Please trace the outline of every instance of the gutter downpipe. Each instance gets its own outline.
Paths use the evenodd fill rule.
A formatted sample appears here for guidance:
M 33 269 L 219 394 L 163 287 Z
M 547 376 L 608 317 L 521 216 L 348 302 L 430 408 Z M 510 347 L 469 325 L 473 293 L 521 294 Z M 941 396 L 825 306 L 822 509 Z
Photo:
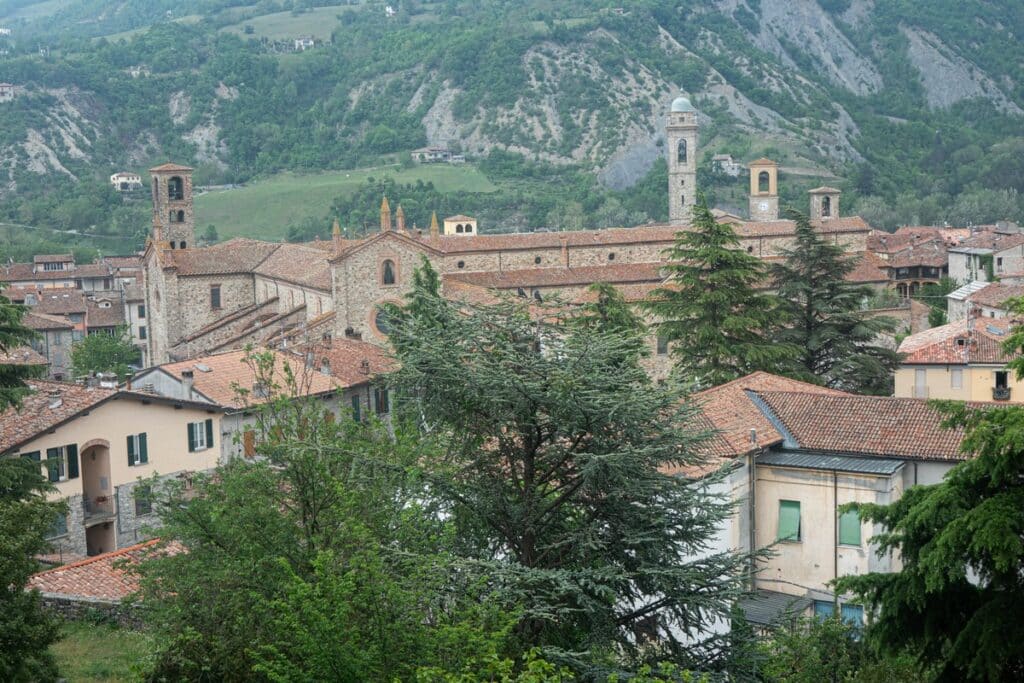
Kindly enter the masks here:
M 833 580 L 838 579 L 838 503 L 837 470 L 832 469 L 833 479 Z M 839 603 L 838 594 L 833 587 L 834 606 L 835 614 L 839 615 Z
M 748 477 L 748 493 L 749 551 L 750 555 L 749 566 L 749 582 L 751 591 L 755 590 L 756 561 L 754 555 L 756 548 L 756 458 L 760 450 L 757 446 L 757 434 L 756 429 L 750 429 L 750 436 L 752 447 L 749 452 Z

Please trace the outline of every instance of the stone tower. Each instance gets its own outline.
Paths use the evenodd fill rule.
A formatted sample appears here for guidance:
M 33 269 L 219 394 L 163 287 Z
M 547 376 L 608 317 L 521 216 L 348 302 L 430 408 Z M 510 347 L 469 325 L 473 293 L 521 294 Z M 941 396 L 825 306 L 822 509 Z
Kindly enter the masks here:
M 698 144 L 698 135 L 697 112 L 687 97 L 678 97 L 671 104 L 666 135 L 668 152 L 669 216 L 671 224 L 689 225 L 692 215 L 692 208 L 696 201 L 697 187 L 696 173 Z
M 779 202 L 777 185 L 778 165 L 773 160 L 762 158 L 749 163 L 750 175 L 749 213 L 752 221 L 775 221 L 779 219 Z
M 826 220 L 839 217 L 839 201 L 841 190 L 826 186 L 822 186 L 809 191 L 810 199 L 810 218 L 813 220 Z
M 158 242 L 168 243 L 171 249 L 184 249 L 195 245 L 194 208 L 192 190 L 192 168 L 171 163 L 166 164 L 149 169 L 152 185 L 153 223 L 153 239 Z

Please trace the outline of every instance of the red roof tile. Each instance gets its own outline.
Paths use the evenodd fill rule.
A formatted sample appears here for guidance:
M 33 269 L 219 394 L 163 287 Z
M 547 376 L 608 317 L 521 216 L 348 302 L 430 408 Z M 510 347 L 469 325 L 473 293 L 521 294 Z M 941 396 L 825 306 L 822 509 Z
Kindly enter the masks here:
M 161 256 L 166 267 L 174 267 L 181 276 L 200 275 L 214 275 L 251 273 L 269 256 L 282 245 L 243 238 L 235 238 L 228 241 L 207 247 L 178 250 L 164 249 Z
M 325 250 L 303 244 L 293 244 L 288 243 L 280 245 L 255 268 L 256 274 L 331 293 L 332 283 L 329 259 L 331 253 Z
M 955 364 L 960 365 L 974 363 L 1005 364 L 1020 354 L 1006 354 L 1001 348 L 1014 321 L 1008 319 L 970 318 L 923 331 L 905 338 L 897 350 L 905 356 L 901 362 L 905 365 L 928 364 Z
M 22 321 L 25 326 L 37 331 L 58 330 L 69 330 L 75 327 L 74 323 L 63 317 L 28 311 L 23 316 Z
M 396 368 L 397 363 L 383 347 L 363 341 L 334 338 L 328 343 L 315 344 L 312 349 L 315 368 L 323 367 L 323 360 L 327 359 L 330 375 L 340 387 L 348 388 L 369 382 L 375 376 L 389 372 Z
M 855 268 L 848 274 L 846 279 L 851 282 L 860 283 L 869 283 L 884 282 L 888 281 L 887 262 L 876 254 L 870 251 L 865 251 L 858 254 Z
M 29 346 L 21 346 L 7 351 L 0 351 L 0 364 L 9 365 L 46 365 L 48 360 Z
M 30 394 L 23 399 L 20 408 L 9 408 L 0 415 L 0 454 L 65 421 L 118 393 L 114 389 L 90 388 L 81 385 L 42 380 L 32 380 L 27 383 L 34 393 Z M 58 394 L 61 400 L 60 405 L 51 408 L 50 392 Z
M 1008 283 L 992 283 L 968 296 L 967 300 L 974 304 L 985 306 L 992 308 L 1004 308 L 1004 305 L 1008 299 L 1024 296 L 1024 284 L 1009 284 Z
M 665 264 L 658 262 L 653 263 L 628 263 L 598 266 L 541 268 L 495 272 L 464 272 L 445 274 L 445 278 L 483 287 L 498 289 L 587 285 L 597 282 L 619 283 L 660 282 L 663 278 L 660 272 Z
M 139 589 L 137 576 L 119 566 L 123 563 L 135 564 L 154 551 L 160 552 L 157 539 L 116 550 L 34 574 L 29 580 L 27 590 L 38 589 L 42 594 L 115 601 L 121 601 Z M 170 552 L 181 552 L 176 547 Z
M 152 168 L 151 167 L 150 172 L 172 172 L 177 171 L 186 172 L 195 170 L 190 167 L 185 166 L 168 162 Z
M 961 429 L 949 430 L 940 427 L 943 416 L 922 399 L 845 395 L 818 395 L 807 392 L 758 391 L 757 395 L 802 449 L 825 452 L 935 460 L 961 460 L 966 457 L 959 450 L 964 435 Z

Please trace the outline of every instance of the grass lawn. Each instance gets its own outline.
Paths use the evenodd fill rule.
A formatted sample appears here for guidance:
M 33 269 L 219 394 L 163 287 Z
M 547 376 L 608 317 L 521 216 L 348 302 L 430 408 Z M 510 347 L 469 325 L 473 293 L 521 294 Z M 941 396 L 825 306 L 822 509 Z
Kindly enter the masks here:
M 281 12 L 259 16 L 221 29 L 223 31 L 234 33 L 247 38 L 266 38 L 270 40 L 286 40 L 308 35 L 320 40 L 328 40 L 339 22 L 337 16 L 346 9 L 354 9 L 354 6 L 338 5 L 336 6 L 318 7 L 294 16 L 290 12 Z M 245 25 L 251 25 L 255 31 L 251 34 L 244 34 Z
M 61 675 L 71 683 L 84 682 L 117 682 L 137 680 L 140 676 L 133 672 L 133 667 L 139 664 L 150 649 L 147 635 L 107 625 L 95 625 L 82 622 L 67 622 L 63 628 L 64 638 L 52 647 Z
M 54 15 L 66 6 L 71 4 L 73 0 L 46 0 L 41 2 L 35 3 L 21 7 L 3 18 L 3 19 L 10 20 L 20 19 L 31 20 Z
M 209 192 L 195 197 L 196 231 L 201 234 L 209 224 L 215 225 L 221 240 L 236 236 L 275 240 L 284 239 L 289 224 L 309 217 L 322 218 L 326 215 L 334 198 L 345 193 L 351 193 L 369 177 L 390 177 L 401 184 L 420 180 L 433 183 L 439 191 L 491 192 L 497 188 L 480 172 L 470 164 L 454 166 L 440 165 L 417 166 L 406 169 L 392 166 L 304 175 L 284 173 L 253 182 L 242 188 Z M 322 237 L 329 238 L 330 224 L 326 222 Z
M 98 37 L 92 40 L 98 40 L 105 37 L 108 41 L 115 42 L 119 40 L 127 40 L 136 35 L 144 33 L 149 30 L 152 26 L 146 26 L 138 28 Z M 174 23 L 180 23 L 189 25 L 199 23 L 203 17 L 197 14 L 193 14 L 180 17 L 173 20 Z

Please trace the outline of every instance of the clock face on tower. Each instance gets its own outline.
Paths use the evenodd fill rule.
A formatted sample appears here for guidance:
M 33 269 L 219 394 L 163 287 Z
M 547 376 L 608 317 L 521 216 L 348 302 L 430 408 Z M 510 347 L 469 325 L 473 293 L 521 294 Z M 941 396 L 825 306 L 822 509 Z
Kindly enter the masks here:
M 763 201 L 759 203 L 758 207 L 760 211 L 767 211 L 769 207 L 769 203 L 765 201 Z

